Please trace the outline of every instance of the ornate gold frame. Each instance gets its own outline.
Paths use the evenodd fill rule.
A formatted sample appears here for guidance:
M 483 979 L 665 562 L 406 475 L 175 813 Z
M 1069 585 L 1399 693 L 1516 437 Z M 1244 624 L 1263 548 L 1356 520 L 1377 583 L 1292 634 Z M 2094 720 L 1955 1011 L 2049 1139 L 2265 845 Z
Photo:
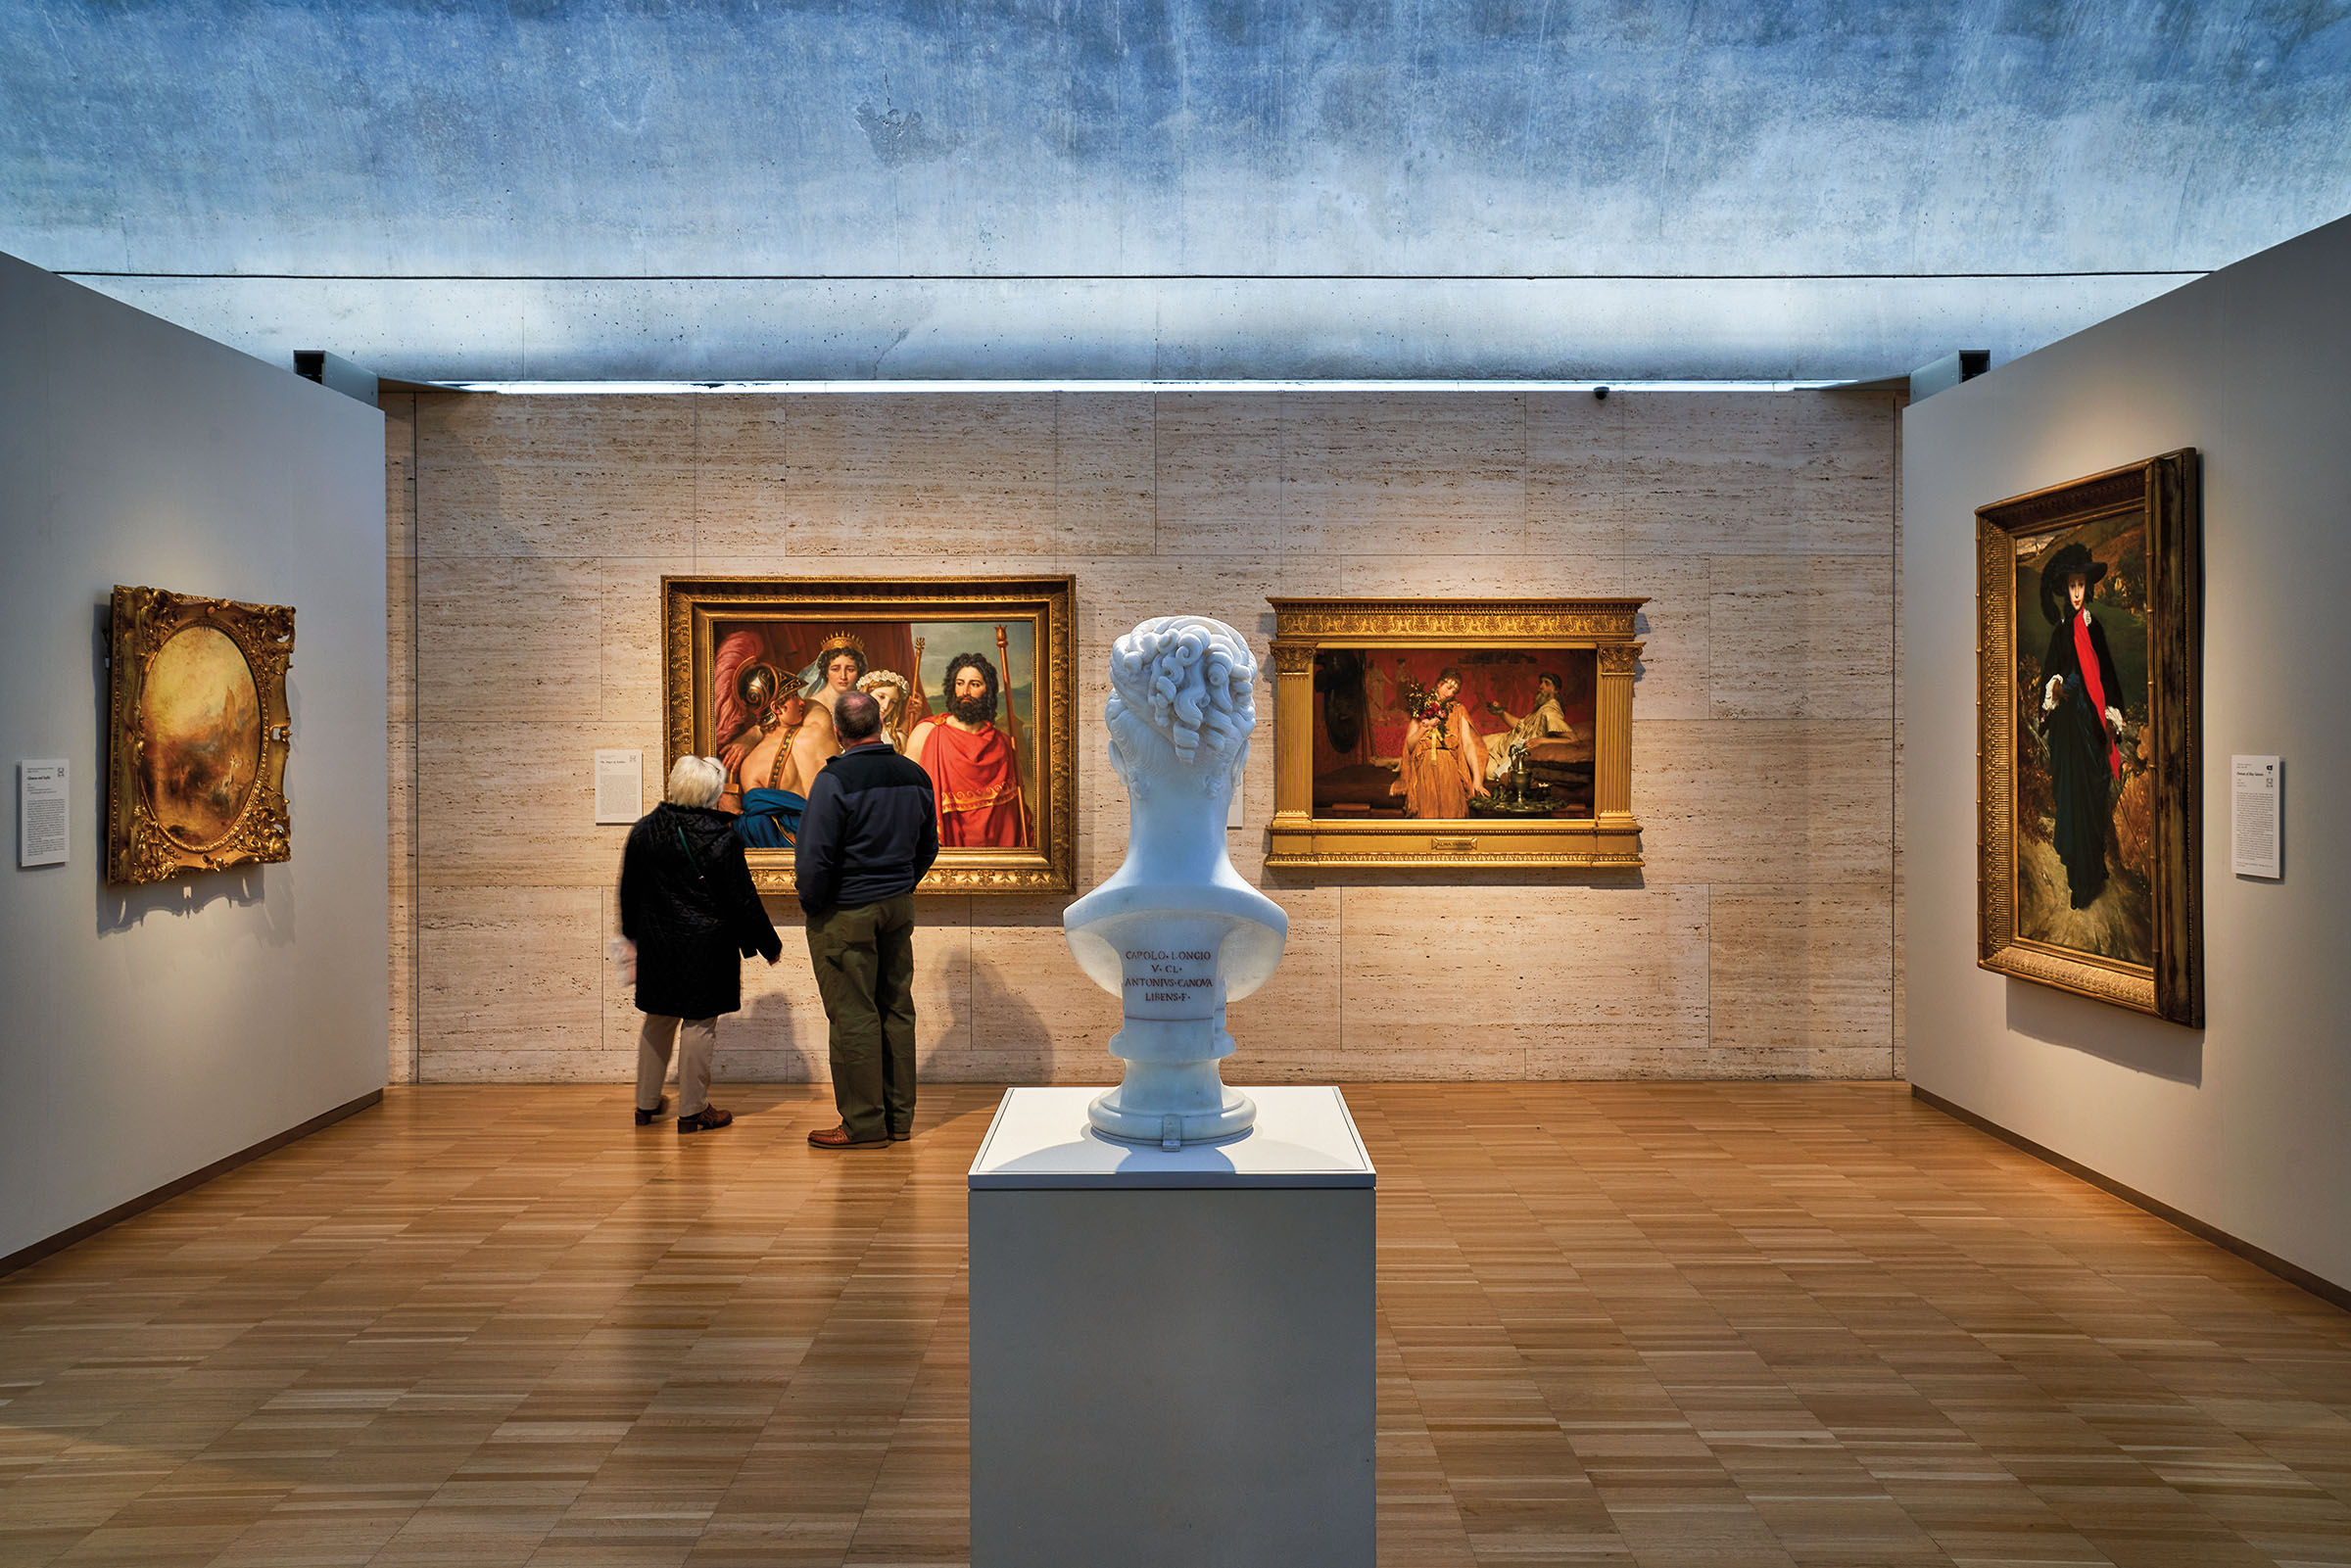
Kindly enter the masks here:
M 290 859 L 290 815 L 283 789 L 283 773 L 290 746 L 290 720 L 284 686 L 294 641 L 295 610 L 287 607 L 183 595 L 150 588 L 116 586 L 112 598 L 106 879 L 112 883 L 146 883 L 169 879 L 181 873 Z M 237 646 L 252 672 L 260 703 L 261 740 L 256 780 L 237 815 L 220 837 L 200 847 L 182 844 L 158 823 L 140 782 L 146 683 L 153 659 L 174 635 L 198 624 L 217 629 Z
M 2202 1026 L 2200 753 L 2200 461 L 2194 449 L 2183 450 L 1979 508 L 1979 967 L 2193 1026 Z M 2152 796 L 2149 887 L 2153 903 L 2154 962 L 2141 967 L 2020 938 L 2017 925 L 2015 605 L 2017 540 L 2130 512 L 2143 513 L 2146 531 Z
M 1016 893 L 1074 891 L 1078 802 L 1073 577 L 917 579 L 665 576 L 663 580 L 665 751 L 662 777 L 681 754 L 708 754 L 716 748 L 695 697 L 708 682 L 713 653 L 711 624 L 718 619 L 866 620 L 1033 620 L 1040 683 L 1036 700 L 1040 782 L 1035 849 L 952 849 L 944 851 L 920 887 L 923 892 Z M 762 890 L 787 891 L 794 885 L 791 851 L 752 848 L 746 852 L 754 881 Z
M 1636 664 L 1643 644 L 1634 638 L 1641 597 L 1448 600 L 1273 597 L 1276 748 L 1275 808 L 1266 865 L 1270 868 L 1351 867 L 1535 867 L 1631 871 L 1642 865 L 1640 825 L 1630 805 L 1631 712 Z M 1478 820 L 1440 824 L 1402 820 L 1348 822 L 1313 816 L 1313 670 L 1315 655 L 1322 646 L 1472 649 L 1529 645 L 1593 648 L 1597 656 L 1594 812 L 1592 819 Z

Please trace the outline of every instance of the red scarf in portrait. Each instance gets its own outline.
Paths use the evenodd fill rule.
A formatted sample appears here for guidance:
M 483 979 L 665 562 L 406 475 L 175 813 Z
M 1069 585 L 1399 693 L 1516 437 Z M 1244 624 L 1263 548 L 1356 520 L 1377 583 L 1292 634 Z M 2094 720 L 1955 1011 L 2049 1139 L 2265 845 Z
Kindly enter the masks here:
M 2077 660 L 2086 689 L 2091 700 L 2108 751 L 2111 774 L 2119 780 L 2123 771 L 2119 750 L 2104 717 L 2110 700 L 2103 689 L 2100 668 L 2090 638 L 2087 611 L 2080 611 L 2074 617 L 2073 638 Z
M 1028 847 L 1029 838 L 1016 755 L 1005 734 L 991 725 L 975 735 L 941 722 L 933 726 L 923 761 L 934 782 L 939 818 L 940 842 L 943 847 Z

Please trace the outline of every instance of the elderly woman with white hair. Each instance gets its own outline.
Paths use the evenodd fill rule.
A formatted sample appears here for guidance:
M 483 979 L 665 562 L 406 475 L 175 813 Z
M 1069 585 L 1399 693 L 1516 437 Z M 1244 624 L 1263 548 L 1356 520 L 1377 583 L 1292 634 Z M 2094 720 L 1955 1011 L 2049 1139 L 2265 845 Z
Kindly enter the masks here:
M 647 1015 L 641 1031 L 635 1119 L 639 1126 L 649 1125 L 664 1110 L 662 1090 L 674 1044 L 683 1035 L 677 1125 L 681 1135 L 726 1126 L 732 1114 L 707 1102 L 717 1016 L 741 1008 L 740 960 L 756 952 L 775 964 L 782 944 L 752 882 L 731 814 L 714 808 L 728 778 L 718 759 L 689 755 L 678 760 L 670 774 L 665 800 L 633 827 L 624 850 L 619 898 L 622 935 L 634 950 L 637 1008 Z

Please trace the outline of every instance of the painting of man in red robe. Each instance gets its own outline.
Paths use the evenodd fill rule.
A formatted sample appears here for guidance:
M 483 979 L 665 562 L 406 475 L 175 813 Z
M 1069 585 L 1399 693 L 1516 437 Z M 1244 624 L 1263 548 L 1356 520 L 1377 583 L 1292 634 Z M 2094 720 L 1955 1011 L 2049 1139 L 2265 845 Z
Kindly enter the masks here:
M 1033 822 L 1024 787 L 1020 721 L 1011 705 L 1003 702 L 998 666 L 979 651 L 957 653 L 946 665 L 944 714 L 916 725 L 907 743 L 907 755 L 930 773 L 935 783 L 941 848 L 1028 848 L 1033 845 Z M 1006 657 L 1005 631 L 996 629 L 999 661 Z
M 882 738 L 932 776 L 942 858 L 932 885 L 972 893 L 1070 887 L 1076 847 L 1071 583 L 1068 578 L 846 579 L 667 577 L 663 588 L 663 704 L 673 757 L 691 751 L 717 759 L 725 775 L 719 807 L 735 816 L 734 832 L 762 889 L 789 886 L 799 821 L 814 785 L 842 752 L 833 708 L 853 692 L 868 692 L 884 705 Z

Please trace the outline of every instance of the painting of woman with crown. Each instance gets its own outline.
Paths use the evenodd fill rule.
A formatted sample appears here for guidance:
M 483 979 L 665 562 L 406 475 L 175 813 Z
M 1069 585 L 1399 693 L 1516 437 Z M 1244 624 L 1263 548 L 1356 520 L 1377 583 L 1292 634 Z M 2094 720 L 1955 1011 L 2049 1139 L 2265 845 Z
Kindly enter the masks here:
M 876 602 L 873 584 L 776 579 L 667 579 L 674 686 L 682 650 L 693 673 L 691 689 L 670 692 L 672 732 L 684 729 L 727 769 L 722 807 L 739 813 L 737 832 L 761 871 L 757 851 L 776 852 L 771 874 L 788 866 L 809 788 L 840 747 L 833 722 L 834 705 L 846 690 L 865 689 L 885 703 L 885 738 L 936 774 L 952 775 L 940 784 L 941 844 L 951 850 L 1037 853 L 1074 822 L 1070 807 L 1054 798 L 1051 727 L 1042 723 L 1054 695 L 1055 595 L 1003 599 L 984 594 L 988 581 L 920 586 L 936 602 Z M 976 670 L 985 675 L 984 698 L 958 689 L 973 685 Z M 1064 580 L 1036 580 L 1058 591 Z
M 790 623 L 753 623 L 729 627 L 717 641 L 713 695 L 717 709 L 715 732 L 723 736 L 717 754 L 729 773 L 721 807 L 742 813 L 737 834 L 749 847 L 788 848 L 793 844 L 801 809 L 818 772 L 840 749 L 831 718 L 836 701 L 867 673 L 869 637 L 887 641 L 890 628 L 834 629 L 816 636 L 813 648 L 806 647 L 807 630 Z

